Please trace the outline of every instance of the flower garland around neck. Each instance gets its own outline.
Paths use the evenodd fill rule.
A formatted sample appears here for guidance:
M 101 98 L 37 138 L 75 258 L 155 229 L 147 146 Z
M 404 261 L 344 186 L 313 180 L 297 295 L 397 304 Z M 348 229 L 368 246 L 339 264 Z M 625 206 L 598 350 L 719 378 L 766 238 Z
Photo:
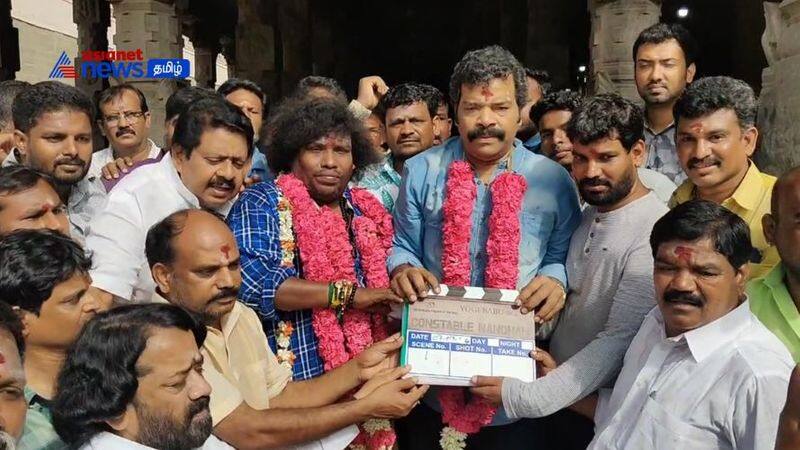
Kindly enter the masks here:
M 282 174 L 276 181 L 284 199 L 287 213 L 282 213 L 279 200 L 279 213 L 282 262 L 288 260 L 290 248 L 292 260 L 296 247 L 303 265 L 304 279 L 326 283 L 342 280 L 357 284 L 353 247 L 345 218 L 330 208 L 317 206 L 303 182 L 291 174 Z M 318 341 L 318 351 L 324 363 L 324 371 L 329 371 L 347 362 L 373 343 L 389 336 L 385 316 L 347 308 L 340 321 L 335 311 L 329 308 L 317 308 L 313 310 L 312 325 Z M 389 288 L 389 278 L 385 263 L 390 250 L 393 235 L 392 218 L 377 199 L 364 189 L 351 189 L 352 203 L 362 214 L 353 218 L 352 225 L 356 249 L 361 258 L 361 264 L 368 288 Z M 390 421 L 372 419 L 361 425 L 361 432 L 350 446 L 356 449 L 391 449 L 397 439 Z M 290 219 L 284 219 L 280 214 L 291 215 Z
M 520 213 L 527 186 L 525 178 L 510 169 L 496 177 L 490 186 L 492 209 L 489 219 L 489 234 L 486 246 L 488 259 L 485 274 L 485 287 L 515 290 L 519 273 L 519 246 L 521 237 Z M 443 208 L 442 259 L 443 283 L 456 286 L 469 286 L 471 277 L 470 238 L 472 234 L 472 219 L 477 190 L 474 171 L 468 162 L 459 160 L 452 162 L 448 170 Z M 481 398 L 474 397 L 467 401 L 464 388 L 442 388 L 439 395 L 445 426 L 441 434 L 440 446 L 446 450 L 460 450 L 465 448 L 467 436 L 478 431 L 492 421 L 496 408 Z

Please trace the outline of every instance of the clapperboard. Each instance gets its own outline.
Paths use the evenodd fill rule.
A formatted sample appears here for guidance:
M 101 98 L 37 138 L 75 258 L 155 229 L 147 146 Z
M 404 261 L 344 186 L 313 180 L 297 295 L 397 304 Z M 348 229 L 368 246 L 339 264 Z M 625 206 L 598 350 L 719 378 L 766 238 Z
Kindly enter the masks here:
M 529 355 L 535 347 L 535 323 L 532 315 L 523 315 L 513 305 L 518 295 L 518 291 L 475 287 L 455 287 L 440 285 L 440 293 L 436 294 L 431 291 L 426 300 L 404 305 L 402 313 L 402 333 L 405 339 L 401 352 L 401 364 L 412 366 L 411 374 L 424 384 L 455 386 L 468 386 L 473 375 L 512 377 L 528 382 L 535 380 L 535 362 Z

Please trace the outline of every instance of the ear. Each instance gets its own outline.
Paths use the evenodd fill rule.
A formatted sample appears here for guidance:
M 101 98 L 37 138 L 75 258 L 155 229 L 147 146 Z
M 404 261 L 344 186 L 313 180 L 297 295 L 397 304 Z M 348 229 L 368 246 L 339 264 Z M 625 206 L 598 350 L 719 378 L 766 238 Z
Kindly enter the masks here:
M 635 166 L 637 168 L 643 165 L 646 154 L 646 146 L 644 140 L 639 139 L 633 146 L 630 151 L 630 154 Z
M 133 401 L 127 405 L 125 411 L 117 417 L 105 421 L 116 433 L 114 434 L 131 434 L 129 433 L 123 433 L 130 428 L 136 416 L 136 411 L 133 405 Z
M 746 129 L 742 129 L 742 138 L 745 144 L 745 150 L 748 157 L 752 157 L 756 147 L 758 139 L 758 131 L 755 126 L 751 126 Z
M 101 135 L 107 138 L 108 138 L 104 126 L 104 121 L 101 119 L 96 120 L 97 126 L 101 133 Z
M 15 146 L 19 151 L 20 156 L 22 160 L 20 163 L 25 163 L 28 158 L 28 151 L 27 147 L 28 143 L 28 136 L 18 129 L 14 131 L 14 142 Z
M 762 226 L 765 238 L 767 242 L 771 245 L 775 245 L 775 225 L 776 227 L 775 219 L 769 212 L 762 217 Z
M 22 330 L 23 338 L 27 339 L 29 335 L 33 319 L 34 321 L 36 316 L 18 306 L 13 306 L 12 308 L 19 318 L 22 324 L 23 328 Z
M 687 84 L 690 84 L 694 79 L 696 72 L 696 66 L 694 62 L 687 67 L 686 74 L 686 80 Z
M 171 290 L 171 272 L 164 264 L 160 263 L 156 263 L 151 269 L 152 277 L 161 292 L 168 296 Z
M 178 172 L 180 174 L 183 166 L 187 161 L 188 159 L 185 152 L 183 148 L 173 140 L 172 144 L 171 153 L 172 158 Z
M 149 111 L 148 111 L 144 113 L 145 125 L 146 129 L 149 129 L 151 125 L 151 115 Z
M 750 274 L 750 267 L 749 263 L 746 263 L 736 269 L 735 279 L 735 283 L 740 294 L 744 294 L 746 285 Z

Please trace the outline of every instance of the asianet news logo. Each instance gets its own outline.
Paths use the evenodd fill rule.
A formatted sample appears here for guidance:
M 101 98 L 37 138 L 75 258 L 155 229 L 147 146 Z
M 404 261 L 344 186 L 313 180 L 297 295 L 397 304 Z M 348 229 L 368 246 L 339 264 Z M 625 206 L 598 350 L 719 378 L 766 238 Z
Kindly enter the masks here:
M 111 78 L 186 78 L 189 74 L 190 64 L 187 59 L 177 59 L 157 58 L 144 60 L 141 49 L 128 51 L 120 50 L 97 51 L 89 50 L 81 52 L 82 61 L 78 71 L 65 51 L 59 56 L 48 78 Z

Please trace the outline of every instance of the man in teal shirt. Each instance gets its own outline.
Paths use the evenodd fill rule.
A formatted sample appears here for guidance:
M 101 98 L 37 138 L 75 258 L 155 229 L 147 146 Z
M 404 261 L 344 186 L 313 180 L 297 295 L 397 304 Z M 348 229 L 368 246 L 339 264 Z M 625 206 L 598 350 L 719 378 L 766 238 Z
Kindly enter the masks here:
M 800 313 L 797 308 L 800 303 L 800 237 L 800 166 L 785 173 L 775 184 L 771 201 L 771 214 L 766 214 L 763 218 L 763 227 L 766 240 L 776 246 L 782 262 L 775 267 L 765 277 L 751 281 L 748 287 L 751 309 L 756 316 L 786 345 L 796 362 L 800 362 Z

